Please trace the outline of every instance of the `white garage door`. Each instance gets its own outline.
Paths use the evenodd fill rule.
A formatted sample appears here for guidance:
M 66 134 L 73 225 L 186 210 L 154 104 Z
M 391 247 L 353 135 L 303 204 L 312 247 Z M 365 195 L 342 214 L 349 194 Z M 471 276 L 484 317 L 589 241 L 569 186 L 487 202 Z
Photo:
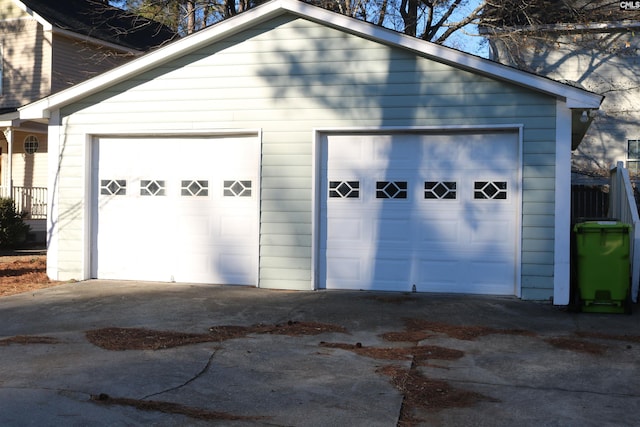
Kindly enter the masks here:
M 101 138 L 93 145 L 93 219 L 92 277 L 114 279 L 257 285 L 258 257 L 258 198 L 259 144 L 256 136 L 236 137 L 137 138 Z
M 329 135 L 322 142 L 322 185 L 320 249 L 320 285 L 330 289 L 352 289 L 408 291 L 415 287 L 418 292 L 456 292 L 490 294 L 515 294 L 518 256 L 520 190 L 519 185 L 519 146 L 517 133 L 499 133 L 425 135 L 421 134 L 383 135 Z

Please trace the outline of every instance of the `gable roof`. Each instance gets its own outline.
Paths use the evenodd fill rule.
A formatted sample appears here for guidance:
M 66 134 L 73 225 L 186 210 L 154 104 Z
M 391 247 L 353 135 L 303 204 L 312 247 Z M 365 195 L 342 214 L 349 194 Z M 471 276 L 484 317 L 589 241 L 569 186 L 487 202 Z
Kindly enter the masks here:
M 22 4 L 24 10 L 34 16 L 44 26 L 55 31 L 73 33 L 93 38 L 101 41 L 135 50 L 146 51 L 175 38 L 177 34 L 167 26 L 124 10 L 111 6 L 100 0 L 62 0 L 58 1 L 44 0 L 15 0 L 18 4 Z
M 19 116 L 23 119 L 37 119 L 49 117 L 51 111 L 58 109 L 173 60 L 213 43 L 284 14 L 292 14 L 301 18 L 387 45 L 408 50 L 419 56 L 502 81 L 514 84 L 564 100 L 569 108 L 597 109 L 602 101 L 603 97 L 594 93 L 540 76 L 459 51 L 396 32 L 295 0 L 274 0 L 184 38 L 89 80 L 21 108 Z

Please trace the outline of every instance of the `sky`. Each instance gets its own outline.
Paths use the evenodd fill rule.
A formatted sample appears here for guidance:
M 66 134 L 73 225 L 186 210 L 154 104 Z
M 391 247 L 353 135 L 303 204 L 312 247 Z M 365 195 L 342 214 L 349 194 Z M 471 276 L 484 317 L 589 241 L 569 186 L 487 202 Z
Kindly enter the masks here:
M 446 45 L 472 54 L 487 58 L 489 53 L 488 45 L 482 37 L 478 36 L 477 27 L 470 25 L 462 31 L 458 31 L 451 36 Z M 468 3 L 452 16 L 452 20 L 458 20 L 465 16 L 468 16 L 483 0 L 470 0 Z
M 464 29 L 458 31 L 451 35 L 445 43 L 447 46 L 476 55 L 487 58 L 489 53 L 487 44 L 482 37 L 478 36 L 477 29 L 474 25 L 469 25 Z M 469 0 L 461 4 L 449 20 L 455 22 L 469 15 L 483 0 Z M 110 3 L 118 7 L 126 7 L 124 0 L 110 0 Z

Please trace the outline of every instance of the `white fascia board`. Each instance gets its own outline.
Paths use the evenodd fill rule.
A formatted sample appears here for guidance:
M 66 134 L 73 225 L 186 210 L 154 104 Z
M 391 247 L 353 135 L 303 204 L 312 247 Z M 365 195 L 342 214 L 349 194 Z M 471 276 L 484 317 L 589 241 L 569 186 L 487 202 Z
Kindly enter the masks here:
M 13 0 L 16 6 L 34 18 L 39 24 L 43 26 L 44 31 L 51 31 L 53 27 L 51 23 L 50 23 L 41 16 L 34 11 L 27 7 L 25 4 L 18 0 Z
M 569 108 L 597 109 L 602 101 L 602 96 L 539 76 L 512 68 L 475 56 L 399 33 L 295 0 L 275 0 L 255 8 L 170 44 L 119 67 L 46 98 L 28 105 L 20 109 L 20 117 L 25 119 L 48 118 L 50 110 L 60 108 L 110 86 L 124 81 L 133 76 L 152 69 L 160 64 L 170 61 L 212 43 L 284 13 L 291 13 L 305 19 L 378 42 L 403 48 L 425 57 L 456 67 L 522 86 L 566 100 Z
M 7 113 L 0 115 L 0 128 L 15 127 L 19 126 L 20 122 L 19 118 L 19 114 L 16 110 L 15 112 Z

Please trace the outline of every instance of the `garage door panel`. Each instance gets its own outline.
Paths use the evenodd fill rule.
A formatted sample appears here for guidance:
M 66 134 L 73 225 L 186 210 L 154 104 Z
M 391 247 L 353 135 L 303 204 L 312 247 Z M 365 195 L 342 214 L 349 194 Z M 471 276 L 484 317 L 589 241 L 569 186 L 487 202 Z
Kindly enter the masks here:
M 422 246 L 432 247 L 432 245 L 455 244 L 460 241 L 460 221 L 456 220 L 444 220 L 440 218 L 426 219 L 422 218 L 418 225 L 416 226 L 417 230 L 416 236 L 420 239 L 419 244 Z
M 333 226 L 329 231 L 327 238 L 333 242 L 360 241 L 363 237 L 363 220 L 360 218 L 338 218 L 333 221 Z
M 347 256 L 344 256 L 339 258 L 335 257 L 329 259 L 329 263 L 332 267 L 327 273 L 327 281 L 334 284 L 334 287 L 340 287 L 349 282 L 358 283 L 365 278 L 362 275 L 363 268 L 361 259 Z
M 407 219 L 386 219 L 384 222 L 385 226 L 377 229 L 376 239 L 382 245 L 389 243 L 399 243 L 409 245 L 411 240 L 410 237 L 411 222 Z
M 505 280 L 513 280 L 513 277 L 505 273 L 509 270 L 510 264 L 510 259 L 495 255 L 496 260 L 492 261 L 485 259 L 470 262 L 470 267 L 473 272 L 476 273 L 473 282 L 479 284 L 488 284 L 492 285 L 501 283 Z
M 424 259 L 420 262 L 419 275 L 419 280 L 414 281 L 417 291 L 446 292 L 454 292 L 459 286 L 460 277 L 464 277 L 462 270 L 464 267 L 462 262 L 450 260 L 450 257 L 441 257 L 428 258 Z
M 257 285 L 258 235 L 258 198 L 259 144 L 256 137 L 227 137 L 142 138 L 130 137 L 99 138 L 93 145 L 95 188 L 100 189 L 94 200 L 94 251 L 92 255 L 92 276 L 97 278 L 223 283 L 228 278 L 232 284 Z M 223 259 L 220 254 L 232 246 L 247 256 Z M 120 247 L 127 244 L 129 257 L 123 259 L 117 255 Z M 126 183 L 125 190 L 119 191 L 117 182 Z M 107 183 L 118 181 L 105 190 L 103 183 Z M 243 266 L 243 275 L 233 265 Z M 145 265 L 156 265 L 152 269 Z
M 516 248 L 520 191 L 518 184 L 519 171 L 518 140 L 516 134 L 407 135 L 331 135 L 324 140 L 321 170 L 322 182 L 320 268 L 328 288 L 352 289 L 409 290 L 414 282 L 423 291 L 470 292 L 514 294 Z M 358 194 L 347 198 L 337 183 L 346 182 L 357 183 Z M 381 194 L 379 189 L 391 182 L 406 193 L 397 199 L 397 190 Z M 356 258 L 360 259 L 358 277 L 351 275 Z M 476 283 L 476 274 L 485 274 L 487 283 Z M 490 253 L 494 254 L 500 261 L 491 260 Z M 488 264 L 481 269 L 475 264 Z M 344 262 L 347 251 L 350 259 Z
M 241 242 L 245 239 L 250 238 L 256 234 L 255 215 L 253 214 L 239 213 L 236 215 L 222 215 L 220 219 L 219 232 L 219 237 L 223 239 L 230 244 L 233 244 L 233 240 L 240 239 L 237 241 Z
M 491 247 L 496 248 L 501 247 L 510 249 L 512 245 L 511 239 L 515 238 L 508 232 L 514 228 L 514 221 L 510 218 L 506 218 L 501 221 L 490 220 L 492 221 L 482 220 L 476 222 L 476 227 L 470 229 L 469 238 L 469 243 L 475 247 Z M 499 233 L 495 231 L 500 230 Z

